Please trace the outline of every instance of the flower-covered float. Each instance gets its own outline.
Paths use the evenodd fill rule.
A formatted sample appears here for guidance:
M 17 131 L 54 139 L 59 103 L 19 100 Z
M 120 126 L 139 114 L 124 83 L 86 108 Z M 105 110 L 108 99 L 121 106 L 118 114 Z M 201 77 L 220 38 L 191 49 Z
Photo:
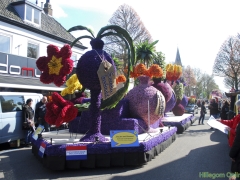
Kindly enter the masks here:
M 144 106 L 149 110 L 143 109 L 145 113 L 158 115 L 152 120 L 146 119 L 146 115 L 140 113 L 135 116 L 130 109 L 130 97 L 127 93 L 129 82 L 130 74 L 134 69 L 132 64 L 135 58 L 135 52 L 131 38 L 125 30 L 117 26 L 107 26 L 101 29 L 96 38 L 88 28 L 81 26 L 77 26 L 70 29 L 69 31 L 85 29 L 90 32 L 93 36 L 85 36 L 77 38 L 73 45 L 79 40 L 86 37 L 91 39 L 92 50 L 85 53 L 78 62 L 76 72 L 67 82 L 67 88 L 61 92 L 61 95 L 72 94 L 75 90 L 79 90 L 79 96 L 71 101 L 65 100 L 56 93 L 53 94 L 51 104 L 47 105 L 48 110 L 47 121 L 51 124 L 58 126 L 64 122 L 69 122 L 70 127 L 69 132 L 64 131 L 56 133 L 44 133 L 36 140 L 32 138 L 32 151 L 45 166 L 51 169 L 59 170 L 68 169 L 78 169 L 82 167 L 92 168 L 97 167 L 123 166 L 134 165 L 134 166 L 143 164 L 151 160 L 156 155 L 162 151 L 175 140 L 177 128 L 173 127 L 169 127 L 157 128 L 160 122 L 156 123 L 157 132 L 148 132 L 152 124 L 164 115 L 165 99 L 161 92 L 156 89 L 152 86 L 150 90 L 154 88 L 155 93 L 145 94 L 148 98 L 147 102 L 152 102 L 154 107 L 145 102 Z M 57 85 L 64 83 L 64 76 L 71 71 L 64 71 L 72 64 L 65 63 L 66 58 L 68 60 L 71 55 L 70 51 L 59 51 L 54 47 L 54 53 L 48 53 L 48 57 L 42 57 L 38 59 L 37 64 L 40 70 L 52 78 L 47 81 L 43 78 L 39 79 L 44 83 L 49 83 L 53 82 Z M 115 67 L 111 56 L 103 50 L 104 42 L 100 39 L 110 35 L 114 35 L 119 37 L 126 43 L 128 51 L 128 69 L 126 79 L 123 75 L 117 76 Z M 127 148 L 112 148 L 109 136 L 110 130 L 134 130 L 138 135 L 139 146 Z M 153 76 L 159 76 L 163 73 L 158 67 L 152 66 L 142 76 L 144 85 L 148 89 L 150 84 L 148 84 L 149 78 Z M 86 159 L 69 160 L 69 149 L 84 151 Z M 90 90 L 91 97 L 88 99 L 84 98 L 83 92 L 85 88 Z M 124 83 L 124 86 L 117 90 L 117 83 Z M 79 109 L 85 109 L 80 114 Z M 41 157 L 38 155 L 41 150 Z M 81 103 L 79 105 L 73 103 Z M 72 135 L 76 132 L 76 136 Z
M 168 113 L 162 121 L 165 126 L 176 126 L 178 130 L 177 129 L 177 133 L 181 133 L 185 131 L 194 121 L 195 119 L 193 115 L 189 114 L 184 114 L 186 105 L 188 104 L 188 99 L 184 94 L 184 83 L 180 81 L 180 78 L 182 74 L 182 70 L 181 66 L 177 65 L 168 64 L 166 67 L 166 79 L 169 83 L 167 84 L 172 86 L 173 91 L 172 92 L 172 96 L 170 99 L 167 103 L 165 112 L 172 111 L 173 115 Z M 160 83 L 162 84 L 166 84 L 167 83 Z

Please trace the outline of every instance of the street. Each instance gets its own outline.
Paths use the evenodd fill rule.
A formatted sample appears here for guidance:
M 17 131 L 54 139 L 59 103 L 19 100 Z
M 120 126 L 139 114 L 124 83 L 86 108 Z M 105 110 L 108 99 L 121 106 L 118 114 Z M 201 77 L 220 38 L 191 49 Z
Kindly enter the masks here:
M 213 176 L 218 177 L 217 179 L 228 179 L 231 163 L 231 161 L 228 155 L 229 151 L 229 148 L 227 140 L 227 135 L 217 130 L 211 130 L 207 123 L 206 119 L 205 121 L 205 125 L 198 125 L 198 120 L 182 134 L 177 135 L 177 139 L 166 149 L 154 159 L 143 166 L 139 167 L 109 168 L 72 170 L 60 171 L 52 171 L 43 167 L 43 165 L 35 158 L 31 152 L 31 148 L 21 148 L 12 152 L 0 151 L 0 179 L 13 180 L 38 179 L 61 179 L 65 180 L 80 179 L 116 180 L 120 179 L 135 180 L 141 179 L 146 180 L 164 179 L 165 180 L 187 180 L 210 179 L 214 179 Z M 209 118 L 209 111 L 208 113 L 205 119 Z

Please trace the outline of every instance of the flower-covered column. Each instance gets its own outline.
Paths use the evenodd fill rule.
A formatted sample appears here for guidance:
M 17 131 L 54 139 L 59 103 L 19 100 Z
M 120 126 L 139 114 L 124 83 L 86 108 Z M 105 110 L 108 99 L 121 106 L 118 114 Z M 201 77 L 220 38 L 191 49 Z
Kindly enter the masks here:
M 104 141 L 105 139 L 105 138 L 101 133 L 101 116 L 100 112 L 101 98 L 101 89 L 93 89 L 95 90 L 91 90 L 91 103 L 89 111 L 90 111 L 90 117 L 91 125 L 90 129 L 87 134 L 87 135 L 82 138 L 81 141 L 95 141 L 95 138 L 97 138 L 101 141 Z

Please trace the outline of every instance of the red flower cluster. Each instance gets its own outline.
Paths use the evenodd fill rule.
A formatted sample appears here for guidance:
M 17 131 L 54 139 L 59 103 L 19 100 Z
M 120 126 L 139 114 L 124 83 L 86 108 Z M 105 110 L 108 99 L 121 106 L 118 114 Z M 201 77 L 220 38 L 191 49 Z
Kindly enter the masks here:
M 70 122 L 72 120 L 76 117 L 78 113 L 78 109 L 76 107 L 75 108 L 73 103 L 62 98 L 58 93 L 54 92 L 52 95 L 52 102 L 47 103 L 46 107 L 47 109 L 47 111 L 45 117 L 46 122 L 50 124 L 51 125 L 56 125 L 56 127 L 59 127 L 62 123 L 66 122 Z
M 66 80 L 66 75 L 71 73 L 73 68 L 73 62 L 70 58 L 72 53 L 70 45 L 66 44 L 59 50 L 57 46 L 52 45 L 48 45 L 47 50 L 48 57 L 44 56 L 39 58 L 36 62 L 38 69 L 43 72 L 42 73 L 40 77 L 40 81 L 45 84 L 49 84 L 53 82 L 55 85 L 59 87 L 59 86 L 63 85 Z

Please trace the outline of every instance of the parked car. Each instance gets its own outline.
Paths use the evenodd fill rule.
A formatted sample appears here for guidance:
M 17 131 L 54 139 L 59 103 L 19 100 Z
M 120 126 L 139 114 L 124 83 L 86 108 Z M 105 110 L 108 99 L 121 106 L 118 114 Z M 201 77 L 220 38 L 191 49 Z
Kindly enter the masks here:
M 188 104 L 185 108 L 185 113 L 198 114 L 198 106 L 195 104 Z

